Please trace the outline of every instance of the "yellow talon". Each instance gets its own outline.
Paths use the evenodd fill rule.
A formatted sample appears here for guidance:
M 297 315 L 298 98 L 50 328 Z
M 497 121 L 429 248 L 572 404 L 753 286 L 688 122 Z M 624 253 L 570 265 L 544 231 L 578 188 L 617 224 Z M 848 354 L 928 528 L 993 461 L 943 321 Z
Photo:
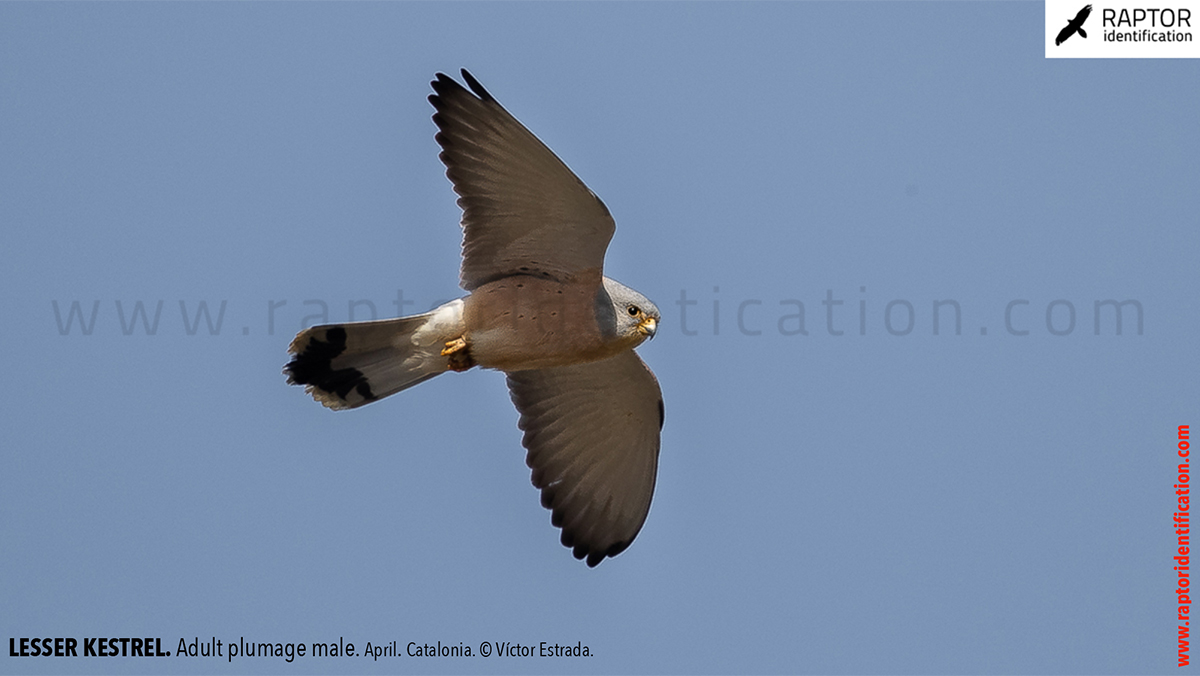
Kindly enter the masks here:
M 448 368 L 459 372 L 468 370 L 476 365 L 472 355 L 468 344 L 464 337 L 460 337 L 445 343 L 445 348 L 441 351 L 441 355 L 448 358 Z
M 461 351 L 467 349 L 467 343 L 463 337 L 459 337 L 445 343 L 445 348 L 440 352 L 441 356 L 449 356 Z

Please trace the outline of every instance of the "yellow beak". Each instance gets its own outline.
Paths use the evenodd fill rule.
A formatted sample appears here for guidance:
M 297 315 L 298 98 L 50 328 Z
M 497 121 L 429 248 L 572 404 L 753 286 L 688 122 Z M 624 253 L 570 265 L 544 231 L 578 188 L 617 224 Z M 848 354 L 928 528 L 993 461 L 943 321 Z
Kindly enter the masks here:
M 657 320 L 651 317 L 648 317 L 638 324 L 638 329 L 642 334 L 651 338 L 655 335 L 657 328 Z

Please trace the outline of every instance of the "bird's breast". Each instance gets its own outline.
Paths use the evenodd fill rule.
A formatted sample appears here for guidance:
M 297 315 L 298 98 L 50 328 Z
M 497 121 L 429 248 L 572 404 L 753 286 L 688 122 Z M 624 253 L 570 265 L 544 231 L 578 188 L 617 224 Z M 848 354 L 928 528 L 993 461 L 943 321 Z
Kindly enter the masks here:
M 615 340 L 597 318 L 595 299 L 598 287 L 594 285 L 562 282 L 526 276 L 514 276 L 489 283 L 476 289 L 464 301 L 465 336 L 476 361 L 481 367 L 512 371 L 554 367 L 593 361 L 613 356 L 629 346 Z

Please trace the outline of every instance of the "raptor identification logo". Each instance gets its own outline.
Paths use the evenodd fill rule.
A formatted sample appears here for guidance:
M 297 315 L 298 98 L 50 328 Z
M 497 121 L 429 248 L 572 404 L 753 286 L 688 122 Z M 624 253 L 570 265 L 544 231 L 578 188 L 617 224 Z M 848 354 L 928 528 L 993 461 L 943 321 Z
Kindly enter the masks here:
M 1200 0 L 1095 0 L 1045 0 L 1045 58 L 1200 58 Z

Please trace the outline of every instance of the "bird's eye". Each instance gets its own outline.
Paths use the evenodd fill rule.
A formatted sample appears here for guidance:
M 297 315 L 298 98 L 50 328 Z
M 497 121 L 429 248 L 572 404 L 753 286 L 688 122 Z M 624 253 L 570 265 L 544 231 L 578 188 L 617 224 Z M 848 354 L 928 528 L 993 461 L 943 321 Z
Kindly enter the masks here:
M 628 306 L 628 311 L 631 316 L 637 316 L 641 312 L 639 308 L 635 305 Z

